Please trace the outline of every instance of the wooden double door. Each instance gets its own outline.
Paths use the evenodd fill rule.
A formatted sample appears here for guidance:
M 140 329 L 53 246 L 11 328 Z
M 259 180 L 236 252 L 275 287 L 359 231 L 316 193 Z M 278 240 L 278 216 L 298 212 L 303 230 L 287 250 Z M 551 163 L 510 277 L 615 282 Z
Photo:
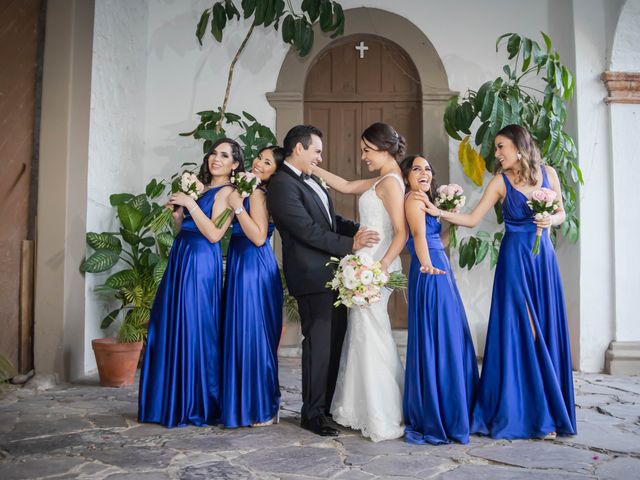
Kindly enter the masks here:
M 306 85 L 304 111 L 305 122 L 315 125 L 323 131 L 323 167 L 345 179 L 369 178 L 373 176 L 362 163 L 360 149 L 360 134 L 372 123 L 381 121 L 390 124 L 407 139 L 408 153 L 419 153 L 422 145 L 422 123 L 421 96 L 416 68 L 403 50 L 395 44 L 379 37 L 367 35 L 355 35 L 343 39 L 320 55 L 309 74 Z M 389 310 L 392 327 L 396 329 L 407 329 L 407 306 L 405 296 L 402 292 L 395 292 L 390 301 Z M 347 218 L 358 219 L 357 196 L 345 195 L 329 190 L 337 212 Z M 403 271 L 408 272 L 409 256 L 405 249 L 402 255 Z M 362 45 L 367 47 L 362 58 L 357 47 Z

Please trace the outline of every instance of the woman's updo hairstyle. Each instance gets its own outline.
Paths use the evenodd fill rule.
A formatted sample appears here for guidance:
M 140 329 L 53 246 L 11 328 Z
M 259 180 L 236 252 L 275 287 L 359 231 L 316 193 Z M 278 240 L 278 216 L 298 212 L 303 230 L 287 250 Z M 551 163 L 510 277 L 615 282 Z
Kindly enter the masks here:
M 362 133 L 361 138 L 367 143 L 374 146 L 380 151 L 387 152 L 399 162 L 405 156 L 406 150 L 406 139 L 395 130 L 391 125 L 380 122 L 376 122 L 371 125 Z

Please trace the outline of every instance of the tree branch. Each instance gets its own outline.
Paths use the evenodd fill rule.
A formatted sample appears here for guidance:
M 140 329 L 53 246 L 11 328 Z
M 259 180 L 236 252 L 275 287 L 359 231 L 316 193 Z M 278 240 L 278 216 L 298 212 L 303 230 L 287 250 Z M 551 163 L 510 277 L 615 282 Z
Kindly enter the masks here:
M 247 33 L 232 61 L 229 68 L 227 84 L 224 98 L 220 113 L 220 117 L 216 124 L 215 132 L 219 134 L 224 120 L 231 87 L 235 64 L 239 58 L 246 46 L 255 26 L 255 23 L 252 23 L 250 28 Z

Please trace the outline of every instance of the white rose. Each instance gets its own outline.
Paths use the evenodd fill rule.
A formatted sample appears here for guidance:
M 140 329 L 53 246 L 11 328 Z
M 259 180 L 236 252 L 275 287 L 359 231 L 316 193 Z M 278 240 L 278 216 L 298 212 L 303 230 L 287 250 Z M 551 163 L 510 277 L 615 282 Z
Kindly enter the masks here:
M 454 196 L 453 194 L 449 194 L 451 195 L 447 195 L 446 199 L 450 201 L 453 200 Z
M 354 295 L 352 299 L 352 300 L 355 305 L 362 306 L 366 305 L 366 299 L 363 297 L 359 295 Z
M 374 278 L 373 272 L 369 270 L 363 270 L 360 276 L 360 280 L 362 284 L 363 285 L 367 285 L 371 284 Z
M 463 196 L 460 198 L 459 207 L 463 207 L 465 205 L 466 201 L 466 198 L 467 197 Z
M 381 273 L 377 276 L 377 280 L 381 282 L 382 284 L 386 284 L 388 280 L 388 275 L 384 274 L 386 273 Z
M 345 266 L 342 271 L 342 274 L 345 280 L 351 280 L 355 281 L 355 270 L 353 267 L 349 266 Z
M 546 202 L 546 206 L 547 208 L 551 208 L 553 206 L 553 202 Z
M 358 284 L 355 278 L 349 278 L 345 277 L 343 281 L 343 286 L 349 290 L 352 290 L 356 288 Z

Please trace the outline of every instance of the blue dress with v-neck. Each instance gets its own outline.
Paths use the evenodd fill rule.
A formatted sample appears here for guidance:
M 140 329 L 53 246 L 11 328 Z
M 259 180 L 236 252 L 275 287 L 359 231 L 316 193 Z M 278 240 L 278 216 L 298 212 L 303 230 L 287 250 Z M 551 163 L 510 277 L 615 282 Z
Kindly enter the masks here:
M 138 418 L 140 422 L 152 422 L 171 427 L 190 425 L 216 425 L 220 419 L 221 348 L 220 331 L 222 312 L 222 260 L 220 243 L 210 243 L 199 230 L 190 214 L 186 213 L 179 233 L 172 246 L 165 272 L 156 294 L 150 316 L 146 349 L 140 378 Z M 206 216 L 211 217 L 214 200 L 222 186 L 210 189 L 196 201 Z
M 508 439 L 542 437 L 552 432 L 562 435 L 574 435 L 576 431 L 572 370 L 567 320 L 561 279 L 554 249 L 547 230 L 543 231 L 539 254 L 535 255 L 531 252 L 536 237 L 536 227 L 532 220 L 533 212 L 527 204 L 527 197 L 512 186 L 505 174 L 506 195 L 502 208 L 506 231 L 502 241 L 495 273 L 491 307 L 481 377 L 472 416 L 472 432 Z M 542 167 L 543 187 L 550 188 L 545 167 Z

